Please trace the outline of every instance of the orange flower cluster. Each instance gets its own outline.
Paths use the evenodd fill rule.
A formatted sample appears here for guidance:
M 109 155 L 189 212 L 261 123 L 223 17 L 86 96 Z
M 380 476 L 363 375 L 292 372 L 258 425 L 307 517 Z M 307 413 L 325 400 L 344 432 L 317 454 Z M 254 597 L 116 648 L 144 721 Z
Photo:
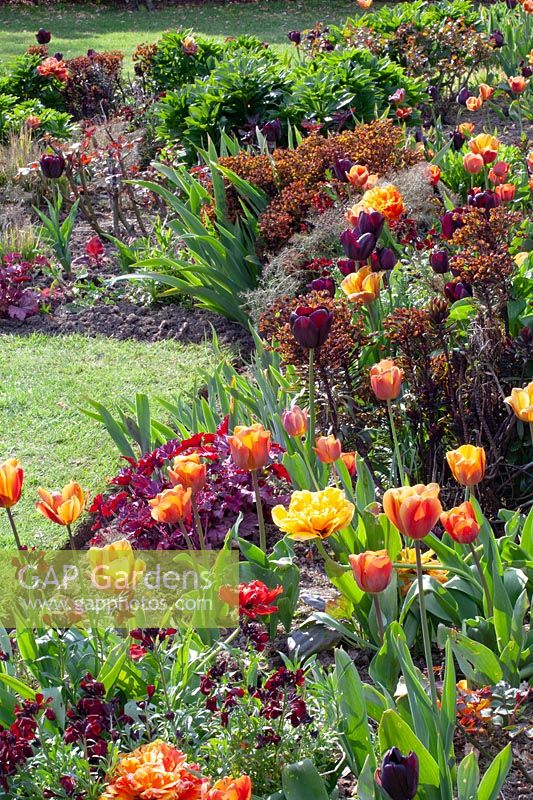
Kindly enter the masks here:
M 37 71 L 42 77 L 55 78 L 63 83 L 67 81 L 69 77 L 69 72 L 64 61 L 62 60 L 57 60 L 55 57 L 46 58 L 37 68 Z
M 360 202 L 350 209 L 347 213 L 348 221 L 355 226 L 358 217 L 361 210 L 372 210 L 377 211 L 383 214 L 389 223 L 397 220 L 405 211 L 405 207 L 403 198 L 397 187 L 392 184 L 382 186 L 377 186 L 365 192 Z
M 132 753 L 121 756 L 115 769 L 111 780 L 99 800 L 198 800 L 251 800 L 252 785 L 249 776 L 223 778 L 212 784 L 209 778 L 201 776 L 198 765 L 188 763 L 185 753 L 159 740 L 135 749 Z

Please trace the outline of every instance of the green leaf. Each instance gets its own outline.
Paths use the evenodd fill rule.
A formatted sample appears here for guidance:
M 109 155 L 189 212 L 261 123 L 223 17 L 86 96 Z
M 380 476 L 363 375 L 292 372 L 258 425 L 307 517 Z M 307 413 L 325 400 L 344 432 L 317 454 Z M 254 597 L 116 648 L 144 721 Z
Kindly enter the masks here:
M 441 800 L 439 768 L 437 763 L 406 722 L 393 710 L 388 710 L 383 714 L 379 729 L 379 737 L 380 747 L 383 753 L 392 747 L 400 747 L 403 753 L 407 753 L 411 751 L 415 752 L 419 761 L 419 789 L 417 795 L 417 800 Z
M 346 751 L 354 773 L 359 774 L 367 758 L 374 758 L 362 682 L 352 660 L 344 650 L 336 650 L 335 655 L 335 676 L 338 688 L 339 704 L 341 712 L 341 727 Z
M 478 800 L 497 800 L 501 789 L 511 766 L 512 760 L 512 753 L 511 744 L 508 744 L 495 758 L 485 773 L 479 785 L 478 792 Z
M 477 790 L 479 778 L 479 771 L 477 759 L 472 751 L 462 760 L 458 768 L 457 781 L 458 800 L 477 800 L 478 797 Z
M 503 676 L 502 669 L 498 659 L 490 649 L 481 643 L 472 640 L 457 630 L 440 625 L 438 629 L 438 643 L 443 647 L 448 637 L 453 651 L 461 670 L 467 679 L 480 686 L 493 685 L 499 682 Z
M 22 681 L 11 675 L 0 672 L 0 682 L 7 686 L 25 699 L 35 700 L 36 691 Z
M 284 767 L 282 771 L 282 787 L 286 800 L 329 800 L 329 798 L 324 782 L 312 761 L 308 759 Z

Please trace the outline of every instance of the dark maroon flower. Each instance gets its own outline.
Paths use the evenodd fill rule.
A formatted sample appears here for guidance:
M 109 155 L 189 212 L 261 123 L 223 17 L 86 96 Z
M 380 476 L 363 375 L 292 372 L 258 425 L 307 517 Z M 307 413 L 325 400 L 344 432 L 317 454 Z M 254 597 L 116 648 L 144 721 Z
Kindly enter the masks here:
M 347 174 L 353 165 L 354 163 L 349 157 L 345 157 L 343 158 L 336 158 L 333 164 L 333 171 L 338 181 L 344 182 L 348 182 Z
M 36 34 L 36 39 L 39 45 L 44 45 L 48 44 L 51 40 L 51 33 L 44 28 L 40 28 Z
M 146 686 L 146 693 L 148 698 L 151 700 L 155 692 L 155 685 L 151 684 L 150 684 Z
M 438 274 L 443 274 L 449 271 L 449 258 L 447 250 L 441 249 L 443 250 L 436 250 L 432 251 L 429 258 L 429 262 L 434 272 Z
M 270 142 L 276 142 L 280 140 L 282 135 L 282 125 L 280 119 L 276 118 L 261 125 L 259 128 L 264 137 Z
M 456 102 L 462 106 L 466 106 L 466 101 L 472 96 L 470 90 L 465 86 L 460 89 L 460 90 L 456 97 Z
M 293 30 L 288 33 L 288 37 L 291 42 L 297 45 L 300 45 L 302 38 L 301 32 L 297 30 Z
M 337 266 L 342 275 L 346 276 L 356 271 L 357 267 L 356 262 L 351 259 L 339 259 L 337 262 Z
M 521 72 L 522 76 L 528 79 L 532 76 L 533 76 L 533 67 L 525 65 L 525 62 L 522 62 L 523 66 L 521 66 Z
M 366 261 L 375 247 L 376 243 L 376 238 L 373 233 L 367 232 L 360 235 L 357 228 L 351 230 L 347 229 L 340 234 L 340 241 L 346 255 L 350 259 L 361 262 Z
M 60 785 L 66 793 L 69 796 L 73 794 L 76 788 L 76 782 L 75 778 L 69 775 L 64 775 L 60 777 L 59 782 Z
M 490 41 L 494 47 L 498 49 L 503 47 L 505 43 L 504 35 L 500 30 L 496 30 L 491 33 L 490 37 Z
M 362 211 L 359 215 L 357 221 L 357 229 L 359 234 L 372 233 L 377 241 L 379 238 L 384 228 L 385 219 L 384 215 L 377 211 L 366 212 L 368 211 Z
M 56 52 L 53 57 L 57 61 L 62 61 L 63 59 L 63 53 L 59 52 Z
M 418 758 L 414 752 L 410 752 L 408 756 L 404 756 L 397 747 L 393 747 L 386 752 L 382 761 L 381 768 L 376 771 L 375 780 L 384 790 L 392 800 L 413 800 L 418 790 L 419 778 L 419 767 Z
M 44 154 L 39 161 L 41 171 L 44 177 L 48 179 L 56 179 L 60 178 L 64 171 L 66 164 L 64 157 L 60 154 Z
M 455 231 L 464 226 L 458 209 L 446 212 L 441 218 L 442 234 L 445 239 L 451 239 Z
M 387 247 L 382 247 L 384 248 L 380 248 L 376 251 L 379 267 L 381 270 L 388 271 L 393 269 L 397 262 L 397 258 L 395 253 L 392 249 Z
M 426 144 L 427 142 L 427 138 L 420 127 L 415 130 L 414 137 L 416 142 Z
M 474 191 L 469 189 L 467 201 L 468 205 L 481 209 L 490 210 L 500 205 L 501 201 L 500 197 L 494 191 L 488 190 L 474 193 Z
M 514 9 L 518 4 L 518 0 L 505 0 L 506 4 L 509 9 Z
M 306 307 L 298 307 L 290 316 L 290 324 L 293 335 L 300 346 L 306 349 L 316 349 L 324 344 L 330 332 L 333 319 L 333 313 L 324 307 L 318 307 L 314 308 Z
M 313 280 L 310 284 L 309 288 L 314 291 L 323 291 L 328 293 L 333 298 L 335 294 L 335 282 L 332 278 L 326 277 L 322 277 Z
M 463 147 L 466 140 L 466 138 L 460 131 L 456 129 L 451 134 L 453 150 L 458 151 Z
M 462 299 L 472 296 L 473 292 L 471 285 L 463 281 L 455 282 L 451 281 L 445 285 L 444 290 L 445 295 L 452 303 Z

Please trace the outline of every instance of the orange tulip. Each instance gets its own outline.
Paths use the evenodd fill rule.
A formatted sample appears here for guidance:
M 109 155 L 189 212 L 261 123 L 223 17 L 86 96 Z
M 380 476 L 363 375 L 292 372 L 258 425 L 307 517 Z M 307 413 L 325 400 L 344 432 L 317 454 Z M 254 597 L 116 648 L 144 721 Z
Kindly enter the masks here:
M 431 164 L 428 169 L 429 181 L 432 186 L 436 186 L 439 182 L 441 175 L 441 170 L 437 165 Z
M 508 82 L 510 88 L 513 93 L 518 94 L 524 92 L 529 82 L 525 77 L 520 75 L 518 76 L 513 76 L 509 77 Z
M 495 89 L 486 83 L 481 83 L 478 89 L 479 95 L 483 101 L 488 100 L 494 94 Z
M 439 484 L 431 483 L 427 485 L 420 484 L 412 487 L 407 486 L 386 490 L 383 499 L 383 510 L 387 517 L 398 529 L 403 534 L 417 540 L 425 537 L 432 529 L 438 520 L 442 511 L 442 507 L 438 497 L 440 489 Z
M 350 184 L 357 188 L 361 188 L 365 187 L 369 177 L 369 172 L 368 167 L 358 164 L 354 164 L 346 175 Z
M 215 783 L 208 794 L 206 800 L 251 800 L 252 794 L 252 784 L 249 776 L 242 776 L 236 779 L 232 778 L 222 778 Z
M 380 293 L 381 281 L 381 274 L 378 272 L 373 272 L 371 266 L 366 266 L 353 273 L 345 277 L 341 283 L 341 288 L 345 293 L 351 302 L 359 302 L 365 304 L 370 303 L 377 299 Z
M 458 125 L 458 129 L 461 134 L 466 137 L 471 136 L 475 128 L 475 124 L 472 122 L 466 122 Z
M 513 388 L 509 397 L 505 398 L 505 402 L 512 408 L 517 418 L 523 422 L 533 423 L 533 381 L 523 388 Z
M 341 459 L 346 467 L 349 474 L 352 478 L 356 475 L 356 454 L 354 450 L 353 452 L 349 452 L 341 453 Z
M 500 143 L 498 139 L 492 135 L 482 133 L 484 134 L 480 134 L 469 142 L 469 147 L 472 153 L 479 155 L 481 155 L 485 164 L 492 163 L 496 158 Z
M 388 359 L 384 359 L 372 366 L 370 373 L 370 380 L 372 388 L 377 399 L 386 401 L 395 399 L 400 395 L 402 381 L 404 376 L 403 370 L 396 366 L 393 360 Z
M 176 456 L 174 459 L 172 468 L 168 467 L 168 472 L 171 482 L 174 486 L 180 484 L 186 488 L 191 488 L 193 496 L 202 490 L 206 483 L 207 475 L 206 464 L 201 462 L 198 452 L 193 452 L 189 454 Z
M 384 186 L 377 186 L 365 192 L 361 200 L 362 206 L 366 209 L 371 209 L 378 211 L 384 215 L 388 222 L 392 222 L 399 218 L 405 211 L 405 207 L 402 195 L 397 187 L 393 184 L 389 184 Z
M 326 437 L 322 436 L 317 439 L 315 448 L 313 448 L 318 458 L 322 463 L 329 464 L 333 463 L 341 457 L 342 447 L 341 442 L 332 435 Z
M 470 174 L 477 174 L 481 172 L 484 166 L 484 162 L 483 158 L 480 154 L 468 153 L 463 158 L 463 165 L 466 171 Z
M 509 202 L 513 200 L 515 196 L 516 192 L 516 185 L 511 183 L 505 183 L 495 187 L 495 192 L 502 201 L 503 202 Z
M 462 485 L 467 487 L 471 487 L 477 484 L 483 479 L 486 465 L 486 456 L 484 448 L 466 444 L 455 450 L 446 452 L 446 458 L 449 466 L 456 481 Z
M 38 493 L 42 501 L 36 503 L 36 509 L 44 516 L 57 524 L 65 526 L 71 526 L 80 516 L 86 507 L 87 496 L 79 484 L 75 482 L 71 481 L 63 488 L 61 492 L 49 492 L 42 488 L 38 488 Z
M 474 112 L 480 110 L 483 104 L 483 99 L 480 97 L 472 96 L 466 99 L 466 106 L 469 111 Z
M 356 0 L 357 4 L 361 9 L 366 10 L 370 8 L 372 6 L 373 0 Z
M 303 437 L 307 433 L 308 427 L 308 412 L 295 405 L 290 409 L 283 412 L 281 417 L 283 426 L 288 435 L 295 438 Z
M 168 524 L 176 524 L 188 518 L 191 513 L 191 500 L 192 492 L 191 488 L 186 488 L 180 484 L 171 489 L 165 490 L 149 501 L 151 508 L 151 516 L 158 522 Z
M 378 551 L 366 551 L 366 552 L 349 556 L 349 561 L 352 568 L 355 580 L 358 586 L 362 591 L 374 594 L 384 591 L 390 583 L 392 574 L 393 564 L 386 550 L 380 550 Z
M 474 510 L 470 502 L 466 501 L 459 506 L 452 509 L 441 514 L 440 520 L 444 528 L 454 541 L 463 544 L 469 544 L 473 542 L 479 534 L 480 526 L 476 519 Z
M 271 436 L 270 432 L 265 430 L 262 424 L 257 423 L 249 427 L 243 426 L 236 426 L 234 430 L 234 435 L 228 437 L 232 459 L 238 468 L 246 470 L 256 470 L 265 466 L 269 458 L 270 447 L 271 443 Z
M 0 508 L 10 508 L 16 504 L 19 500 L 21 495 L 24 477 L 24 473 L 19 461 L 16 459 L 9 459 L 0 465 Z

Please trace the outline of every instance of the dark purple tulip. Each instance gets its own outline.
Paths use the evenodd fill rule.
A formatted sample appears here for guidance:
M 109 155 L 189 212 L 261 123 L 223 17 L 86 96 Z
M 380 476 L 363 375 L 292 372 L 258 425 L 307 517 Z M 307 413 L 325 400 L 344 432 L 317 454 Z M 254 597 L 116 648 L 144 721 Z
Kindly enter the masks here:
M 347 174 L 353 165 L 354 163 L 351 159 L 347 157 L 341 158 L 336 158 L 333 164 L 332 168 L 336 178 L 342 182 L 348 182 Z
M 413 800 L 417 792 L 419 783 L 419 767 L 418 758 L 415 753 L 411 751 L 408 756 L 404 756 L 397 747 L 393 747 L 385 753 L 382 761 L 381 768 L 376 771 L 376 781 L 389 796 L 393 800 Z
M 499 30 L 494 30 L 489 37 L 492 44 L 495 48 L 500 48 L 504 46 L 505 42 L 503 33 Z
M 454 130 L 451 136 L 453 149 L 458 152 L 463 146 L 467 138 L 458 130 Z
M 351 259 L 339 259 L 337 262 L 337 266 L 339 270 L 344 277 L 356 271 L 357 267 L 356 262 Z
M 297 45 L 300 45 L 302 37 L 301 32 L 297 30 L 293 30 L 288 33 L 288 37 L 291 42 Z
M 466 106 L 466 102 L 471 95 L 470 90 L 466 86 L 461 88 L 461 89 L 457 95 L 456 98 L 457 103 L 461 105 Z
M 298 307 L 290 316 L 290 324 L 293 335 L 299 345 L 306 349 L 315 349 L 323 345 L 327 338 L 330 332 L 333 319 L 333 313 L 323 306 L 314 308 L 306 307 Z
M 50 154 L 48 155 L 43 155 L 40 159 L 39 163 L 43 176 L 48 179 L 58 179 L 63 174 L 65 167 L 65 160 L 61 154 Z
M 54 54 L 53 58 L 57 59 L 56 60 L 56 61 L 60 61 L 63 60 L 63 53 L 59 52 L 58 52 Z
M 430 253 L 429 262 L 434 272 L 438 274 L 443 274 L 449 271 L 449 258 L 447 250 L 435 250 Z
M 445 295 L 452 303 L 462 299 L 472 296 L 473 292 L 471 285 L 462 281 L 456 283 L 450 282 L 445 285 L 444 290 Z
M 51 33 L 44 28 L 40 28 L 36 34 L 36 39 L 39 45 L 44 45 L 48 44 L 51 40 Z
M 423 132 L 422 128 L 417 128 L 415 131 L 414 137 L 416 142 L 426 144 L 427 142 L 427 138 Z
M 90 48 L 92 49 L 88 49 L 87 53 L 87 57 L 90 58 L 92 58 L 97 55 L 97 53 L 94 49 Z
M 521 72 L 522 76 L 528 79 L 533 75 L 533 67 L 525 65 L 525 63 L 526 62 L 521 62 L 524 64 L 521 68 Z
M 324 291 L 328 293 L 333 298 L 335 294 L 335 282 L 332 278 L 328 277 L 322 277 L 313 280 L 309 286 L 310 289 L 316 291 Z
M 518 4 L 518 0 L 506 0 L 506 4 L 509 9 L 514 9 Z
M 442 234 L 445 239 L 451 239 L 455 231 L 462 227 L 463 223 L 456 211 L 447 211 L 441 218 Z
M 367 260 L 376 244 L 376 237 L 371 233 L 365 233 L 360 236 L 357 229 L 347 229 L 340 234 L 340 241 L 347 257 L 353 260 L 362 262 Z
M 377 255 L 379 267 L 382 270 L 387 271 L 393 269 L 397 262 L 397 258 L 395 252 L 391 248 L 386 247 L 377 249 Z
M 436 86 L 430 85 L 427 91 L 430 98 L 433 102 L 437 102 L 439 95 L 438 89 Z
M 362 211 L 359 215 L 357 221 L 357 227 L 360 234 L 368 233 L 372 233 L 377 240 L 381 234 L 385 223 L 385 218 L 379 211 L 366 212 L 368 211 Z
M 468 194 L 467 202 L 469 206 L 481 209 L 490 210 L 500 205 L 501 201 L 499 196 L 493 191 L 487 190 L 473 194 L 471 189 Z
M 76 781 L 72 776 L 68 775 L 64 775 L 60 777 L 59 782 L 60 785 L 67 795 L 72 795 L 77 787 Z
M 270 142 L 276 142 L 281 139 L 282 131 L 282 125 L 280 120 L 281 119 L 277 118 L 267 122 L 260 126 L 260 130 L 264 137 Z

